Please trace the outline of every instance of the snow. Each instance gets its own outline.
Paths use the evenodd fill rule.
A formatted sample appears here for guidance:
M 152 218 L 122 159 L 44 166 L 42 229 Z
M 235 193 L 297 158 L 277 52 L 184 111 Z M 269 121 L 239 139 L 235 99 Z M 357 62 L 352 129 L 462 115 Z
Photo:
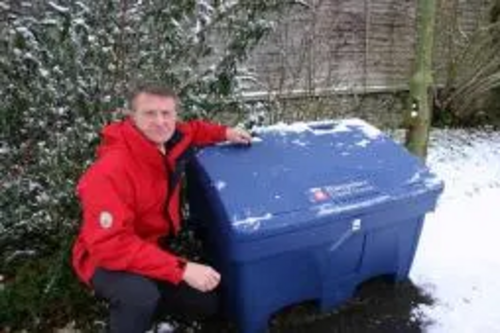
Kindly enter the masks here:
M 220 180 L 216 182 L 215 186 L 219 192 L 220 191 L 223 190 L 227 185 L 224 181 L 220 181 Z
M 267 213 L 261 216 L 250 216 L 243 219 L 235 219 L 232 224 L 234 226 L 232 227 L 256 230 L 260 228 L 261 221 L 268 220 L 269 220 L 274 216 L 270 213 Z
M 40 68 L 39 71 L 41 76 L 45 78 L 47 78 L 49 75 L 49 71 L 43 68 Z
M 428 162 L 429 166 L 445 183 L 445 190 L 434 213 L 427 216 L 410 277 L 418 285 L 428 292 L 437 301 L 432 305 L 421 305 L 414 310 L 414 316 L 423 316 L 432 323 L 425 331 L 429 333 L 438 333 L 451 332 L 458 333 L 481 332 L 489 333 L 500 332 L 500 311 L 498 311 L 498 301 L 500 297 L 500 242 L 498 238 L 500 227 L 495 209 L 500 200 L 500 133 L 490 132 L 474 132 L 456 131 L 436 131 L 432 134 Z
M 176 327 L 172 324 L 168 322 L 160 322 L 159 324 L 158 322 L 156 329 L 147 331 L 146 333 L 172 333 L 176 331 Z
M 263 141 L 261 138 L 257 137 L 252 137 L 251 142 L 253 143 L 251 144 L 258 143 L 259 143 Z
M 356 145 L 362 147 L 366 147 L 371 141 L 364 139 L 356 143 Z
M 15 28 L 15 32 L 16 31 L 22 35 L 23 35 L 24 38 L 29 39 L 35 39 L 35 37 L 31 31 L 26 27 L 22 26 L 19 26 Z
M 376 128 L 360 119 L 353 118 L 339 121 L 334 121 L 330 120 L 324 121 L 302 122 L 297 122 L 290 124 L 282 122 L 273 125 L 262 127 L 258 127 L 254 128 L 254 132 L 258 134 L 267 133 L 274 133 L 284 135 L 295 132 L 296 133 L 300 133 L 309 131 L 316 135 L 321 135 L 353 131 L 352 127 L 358 128 L 366 137 L 366 139 L 359 142 L 359 145 L 364 147 L 372 140 L 376 139 L 383 134 L 382 132 Z
M 359 127 L 364 133 L 368 137 L 372 139 L 375 139 L 379 137 L 382 133 L 380 130 L 373 126 L 359 119 L 354 118 L 350 119 L 347 119 L 342 122 L 347 126 Z
M 221 12 L 225 12 L 231 9 L 240 3 L 240 1 L 238 0 L 226 0 L 228 1 L 223 1 L 221 5 L 220 10 Z
M 6 11 L 10 9 L 10 5 L 2 1 L 0 1 L 0 9 L 1 9 Z
M 50 1 L 49 0 L 48 5 L 57 11 L 61 13 L 65 13 L 69 12 L 70 9 L 68 7 L 64 7 L 60 5 L 53 2 L 54 1 Z
M 338 203 L 326 203 L 318 206 L 314 206 L 312 210 L 316 211 L 316 216 L 321 217 L 341 213 L 341 212 L 359 210 L 366 207 L 371 207 L 375 205 L 389 201 L 391 197 L 387 195 L 380 195 L 360 202 L 348 203 L 339 205 Z
M 75 25 L 79 25 L 86 26 L 86 24 L 85 19 L 81 18 L 76 18 L 72 20 L 74 21 L 73 22 Z
M 292 145 L 293 144 L 304 147 L 308 145 L 309 144 L 298 139 L 296 139 L 292 141 Z
M 304 122 L 299 122 L 291 124 L 288 124 L 283 122 L 279 122 L 279 123 L 272 125 L 264 127 L 259 127 L 255 128 L 255 132 L 259 134 L 269 132 L 276 132 L 282 134 L 291 133 L 289 132 L 294 132 L 298 133 L 308 131 L 310 130 L 310 127 Z
M 32 250 L 16 250 L 5 259 L 5 263 L 11 263 L 13 260 L 18 258 L 19 257 L 32 257 L 36 255 L 37 253 L 36 251 Z M 0 279 L 0 283 L 1 281 L 3 279 Z

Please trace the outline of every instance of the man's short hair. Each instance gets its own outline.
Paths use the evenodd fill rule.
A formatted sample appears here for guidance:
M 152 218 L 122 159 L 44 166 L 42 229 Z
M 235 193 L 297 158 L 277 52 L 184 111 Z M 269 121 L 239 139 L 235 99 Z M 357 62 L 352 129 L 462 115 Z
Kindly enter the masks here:
M 138 95 L 142 93 L 171 98 L 178 102 L 178 95 L 173 89 L 169 87 L 156 82 L 140 82 L 142 83 L 135 84 L 129 91 L 127 98 L 128 107 L 133 108 L 133 102 Z

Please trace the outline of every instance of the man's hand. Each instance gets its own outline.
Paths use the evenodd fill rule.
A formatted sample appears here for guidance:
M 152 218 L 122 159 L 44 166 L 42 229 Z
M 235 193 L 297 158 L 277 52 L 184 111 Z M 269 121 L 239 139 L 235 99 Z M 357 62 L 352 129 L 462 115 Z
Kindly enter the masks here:
M 213 267 L 191 262 L 187 262 L 184 272 L 183 279 L 188 285 L 198 290 L 203 292 L 207 292 L 212 290 L 217 287 L 220 282 L 221 277 L 219 273 L 212 268 Z
M 252 139 L 251 135 L 246 131 L 242 129 L 238 128 L 227 128 L 226 133 L 226 137 L 227 141 L 234 143 L 243 144 L 250 144 Z

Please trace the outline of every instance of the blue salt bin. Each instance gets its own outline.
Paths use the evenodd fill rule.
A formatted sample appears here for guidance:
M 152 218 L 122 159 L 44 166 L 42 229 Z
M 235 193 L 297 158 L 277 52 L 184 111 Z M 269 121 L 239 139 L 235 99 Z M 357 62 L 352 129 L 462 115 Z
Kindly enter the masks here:
M 396 281 L 407 278 L 417 246 L 425 214 L 435 208 L 437 199 L 443 189 L 443 183 L 432 175 L 422 162 L 410 154 L 401 146 L 375 128 L 359 119 L 350 119 L 345 121 L 271 126 L 260 129 L 251 147 L 224 145 L 207 148 L 199 152 L 188 173 L 188 196 L 193 220 L 202 222 L 206 248 L 214 266 L 221 272 L 224 309 L 229 317 L 237 322 L 241 332 L 249 333 L 264 332 L 272 314 L 288 305 L 316 299 L 324 310 L 332 309 L 352 296 L 358 285 L 367 280 L 382 275 L 392 276 Z

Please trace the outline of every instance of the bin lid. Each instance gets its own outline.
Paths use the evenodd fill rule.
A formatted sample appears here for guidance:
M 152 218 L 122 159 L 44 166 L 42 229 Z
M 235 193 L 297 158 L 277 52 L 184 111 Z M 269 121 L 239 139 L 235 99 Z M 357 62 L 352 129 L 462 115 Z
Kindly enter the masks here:
M 441 192 L 443 185 L 426 167 L 420 160 L 412 155 L 403 147 L 374 127 L 359 119 L 345 119 L 347 120 L 273 125 L 257 129 L 251 146 L 224 144 L 205 148 L 197 154 L 198 164 L 204 176 L 205 186 L 212 187 L 219 205 L 223 210 L 232 231 L 246 236 L 274 232 L 284 232 L 300 223 L 317 223 L 318 217 L 349 212 L 354 213 L 375 208 L 380 204 L 433 191 Z M 300 221 L 283 218 L 286 214 L 301 212 Z

